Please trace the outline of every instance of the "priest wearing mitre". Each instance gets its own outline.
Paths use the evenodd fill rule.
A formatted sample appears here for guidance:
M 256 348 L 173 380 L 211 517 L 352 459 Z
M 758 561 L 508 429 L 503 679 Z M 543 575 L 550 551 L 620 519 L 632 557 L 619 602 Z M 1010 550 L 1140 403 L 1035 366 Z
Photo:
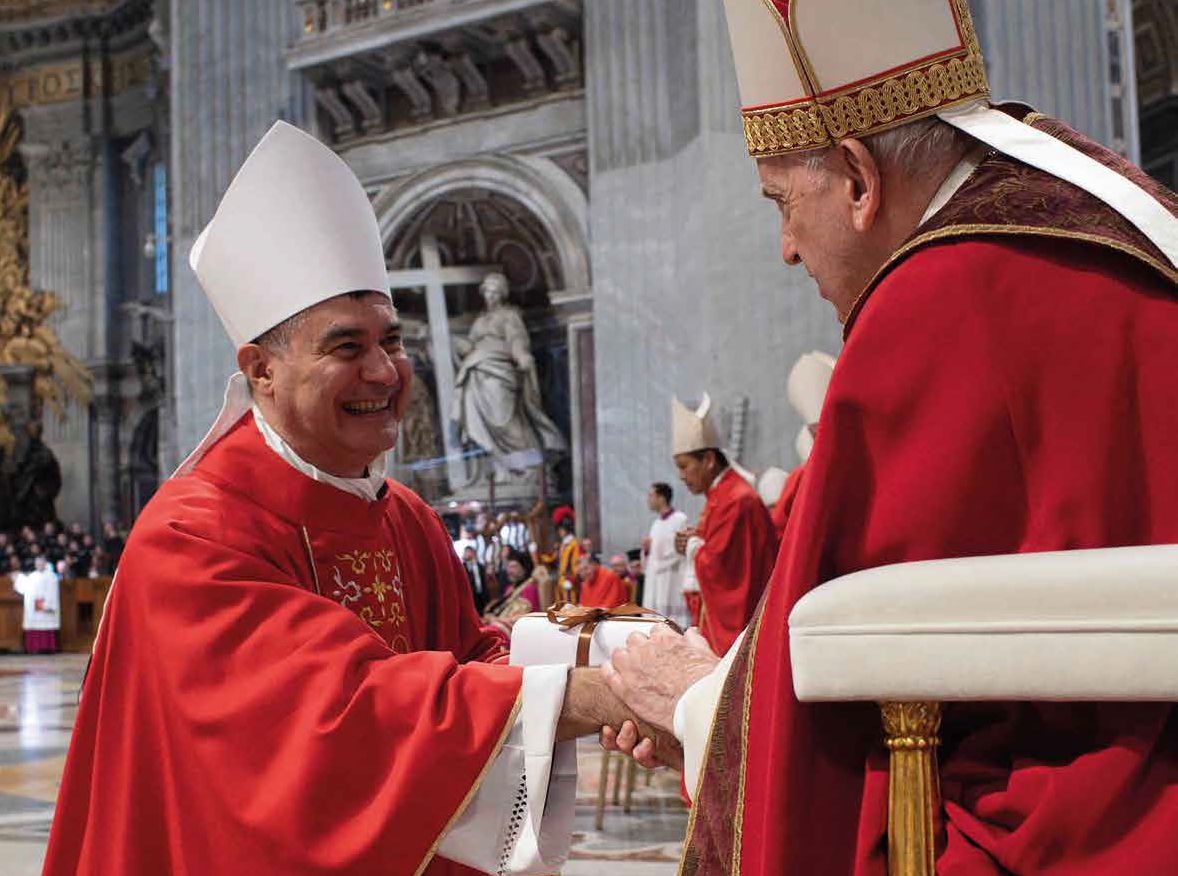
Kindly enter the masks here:
M 786 263 L 805 266 L 843 324 L 845 342 L 830 380 L 804 476 L 767 595 L 739 644 L 708 672 L 692 642 L 664 631 L 615 654 L 606 672 L 636 712 L 681 734 L 694 811 L 684 854 L 685 874 L 884 874 L 889 762 L 871 705 L 799 703 L 793 688 L 788 620 L 796 602 L 819 584 L 862 569 L 925 559 L 1178 542 L 1178 207 L 1178 198 L 1129 163 L 1062 124 L 1014 103 L 992 107 L 979 47 L 965 0 L 725 0 L 748 143 L 765 195 L 779 210 L 781 252 Z M 1178 756 L 1175 708 L 1157 703 L 989 703 L 948 707 L 943 717 L 936 871 L 945 874 L 1166 874 L 1178 860 Z M 625 727 L 613 741 L 643 757 L 643 744 Z
M 758 491 L 769 510 L 775 531 L 780 539 L 784 534 L 802 483 L 806 462 L 812 449 L 818 421 L 835 363 L 833 357 L 819 351 L 813 351 L 800 356 L 790 371 L 786 386 L 790 404 L 803 420 L 795 441 L 795 449 L 801 464 L 787 473 L 774 468 L 763 473 L 758 481 Z
M 191 266 L 236 347 L 239 370 L 229 382 L 223 410 L 207 436 L 141 513 L 122 556 L 83 689 L 48 848 L 46 874 L 402 874 L 471 872 L 456 862 L 499 873 L 548 873 L 558 869 L 568 849 L 575 783 L 573 737 L 608 721 L 595 669 L 570 674 L 564 666 L 509 667 L 503 639 L 480 626 L 462 566 L 437 515 L 408 489 L 383 475 L 409 395 L 411 371 L 389 294 L 379 230 L 365 191 L 341 159 L 310 136 L 280 121 L 247 158 L 191 252 Z
M 680 530 L 676 536 L 676 550 L 685 556 L 695 573 L 701 601 L 698 624 L 701 633 L 716 654 L 724 655 L 749 621 L 771 573 L 778 544 L 767 509 L 750 483 L 731 465 L 721 446 L 720 432 L 712 414 L 710 398 L 706 393 L 700 406 L 693 411 L 677 399 L 672 400 L 672 456 L 682 482 L 692 494 L 705 495 L 705 505 L 697 525 Z

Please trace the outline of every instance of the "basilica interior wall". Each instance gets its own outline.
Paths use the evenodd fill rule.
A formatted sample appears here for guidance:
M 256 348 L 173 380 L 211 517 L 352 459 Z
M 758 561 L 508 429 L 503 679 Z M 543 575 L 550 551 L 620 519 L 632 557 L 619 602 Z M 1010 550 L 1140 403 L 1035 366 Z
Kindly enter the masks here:
M 775 209 L 761 198 L 754 165 L 745 152 L 721 0 L 658 3 L 594 0 L 582 7 L 585 91 L 557 92 L 517 106 L 429 124 L 396 136 L 365 136 L 337 147 L 381 204 L 409 181 L 448 163 L 508 154 L 521 161 L 583 161 L 583 141 L 588 147 L 587 187 L 589 287 L 570 291 L 592 299 L 591 342 L 582 337 L 588 314 L 562 316 L 594 363 L 574 375 L 596 415 L 596 475 L 602 542 L 609 549 L 634 545 L 649 523 L 644 498 L 651 480 L 676 481 L 668 450 L 671 395 L 695 403 L 706 390 L 716 401 L 726 425 L 743 416 L 739 460 L 753 470 L 796 465 L 792 442 L 801 424 L 784 399 L 784 380 L 797 356 L 812 349 L 839 352 L 840 327 L 804 270 L 780 263 Z M 292 70 L 288 49 L 296 40 L 298 23 L 287 0 L 262 0 L 246 12 L 242 4 L 221 0 L 190 4 L 172 0 L 171 38 L 172 142 L 175 438 L 160 451 L 173 464 L 195 445 L 216 414 L 233 359 L 227 338 L 187 266 L 187 253 L 242 159 L 274 119 L 282 117 L 315 128 L 323 113 L 310 112 L 308 80 Z M 1099 66 L 1108 62 L 1098 0 L 1093 0 L 1080 32 L 1067 34 L 1026 0 L 978 0 L 974 5 L 985 50 L 1003 66 L 994 83 L 998 96 L 1021 96 L 1106 142 L 1112 126 L 1105 89 L 1091 84 L 1068 91 L 1059 72 L 1081 64 L 1092 73 L 1083 82 L 1102 82 Z M 678 503 L 694 515 L 701 504 L 679 490 Z
M 694 517 L 702 506 L 678 485 L 670 455 L 670 407 L 673 394 L 692 404 L 708 391 L 727 425 L 747 398 L 747 416 L 740 462 L 756 470 L 797 465 L 792 442 L 801 423 L 785 399 L 785 380 L 796 357 L 814 348 L 837 354 L 840 344 L 837 320 L 803 269 L 781 263 L 776 210 L 760 197 L 755 167 L 744 147 L 734 73 L 719 0 L 667 5 L 661 18 L 650 5 L 606 0 L 586 5 L 587 57 L 591 171 L 590 199 L 602 542 L 610 550 L 636 545 L 650 523 L 644 500 L 651 480 L 665 480 L 676 486 L 676 504 Z

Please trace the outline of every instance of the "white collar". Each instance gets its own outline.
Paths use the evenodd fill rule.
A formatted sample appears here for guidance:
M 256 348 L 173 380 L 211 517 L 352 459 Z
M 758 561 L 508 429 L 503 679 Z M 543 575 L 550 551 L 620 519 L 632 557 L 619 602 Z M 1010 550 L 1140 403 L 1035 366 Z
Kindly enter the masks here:
M 344 478 L 332 475 L 303 460 L 265 420 L 258 406 L 254 404 L 252 408 L 256 424 L 266 443 L 273 451 L 295 469 L 313 480 L 325 483 L 345 492 L 370 502 L 376 501 L 385 483 L 386 453 L 379 454 L 368 467 L 368 475 L 357 478 Z
M 947 204 L 978 166 L 985 153 L 985 147 L 970 150 L 950 172 L 932 198 L 920 220 L 918 227 L 922 226 L 935 214 Z

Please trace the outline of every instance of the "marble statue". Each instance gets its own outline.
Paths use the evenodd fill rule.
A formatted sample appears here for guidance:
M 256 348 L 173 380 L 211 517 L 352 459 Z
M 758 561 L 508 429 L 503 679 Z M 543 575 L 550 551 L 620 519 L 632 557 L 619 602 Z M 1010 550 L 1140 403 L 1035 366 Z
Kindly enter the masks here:
M 462 441 L 472 443 L 488 452 L 497 469 L 518 476 L 528 469 L 542 464 L 548 454 L 567 452 L 567 440 L 543 410 L 535 362 L 530 350 L 529 335 L 519 308 L 507 303 L 508 283 L 503 273 L 490 273 L 479 287 L 487 307 L 475 321 L 467 338 L 454 338 L 455 351 L 462 359 L 455 380 L 455 394 L 452 418 L 458 424 Z
M 12 479 L 12 499 L 16 517 L 15 526 L 27 525 L 37 527 L 44 523 L 56 520 L 55 501 L 62 487 L 62 475 L 58 461 L 48 446 L 43 442 L 41 423 L 33 421 L 26 425 L 27 438 L 16 454 Z

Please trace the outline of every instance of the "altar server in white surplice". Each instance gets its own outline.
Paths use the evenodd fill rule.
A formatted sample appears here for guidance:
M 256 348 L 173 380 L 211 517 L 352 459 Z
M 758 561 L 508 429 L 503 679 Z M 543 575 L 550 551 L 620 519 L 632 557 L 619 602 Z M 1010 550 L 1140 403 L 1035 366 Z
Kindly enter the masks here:
M 657 482 L 652 485 L 648 495 L 648 508 L 657 515 L 651 525 L 649 536 L 643 541 L 645 582 L 643 594 L 643 605 L 674 621 L 684 628 L 690 625 L 690 617 L 683 593 L 683 585 L 686 560 L 675 549 L 675 533 L 687 525 L 687 515 L 673 507 L 673 490 L 668 483 Z

